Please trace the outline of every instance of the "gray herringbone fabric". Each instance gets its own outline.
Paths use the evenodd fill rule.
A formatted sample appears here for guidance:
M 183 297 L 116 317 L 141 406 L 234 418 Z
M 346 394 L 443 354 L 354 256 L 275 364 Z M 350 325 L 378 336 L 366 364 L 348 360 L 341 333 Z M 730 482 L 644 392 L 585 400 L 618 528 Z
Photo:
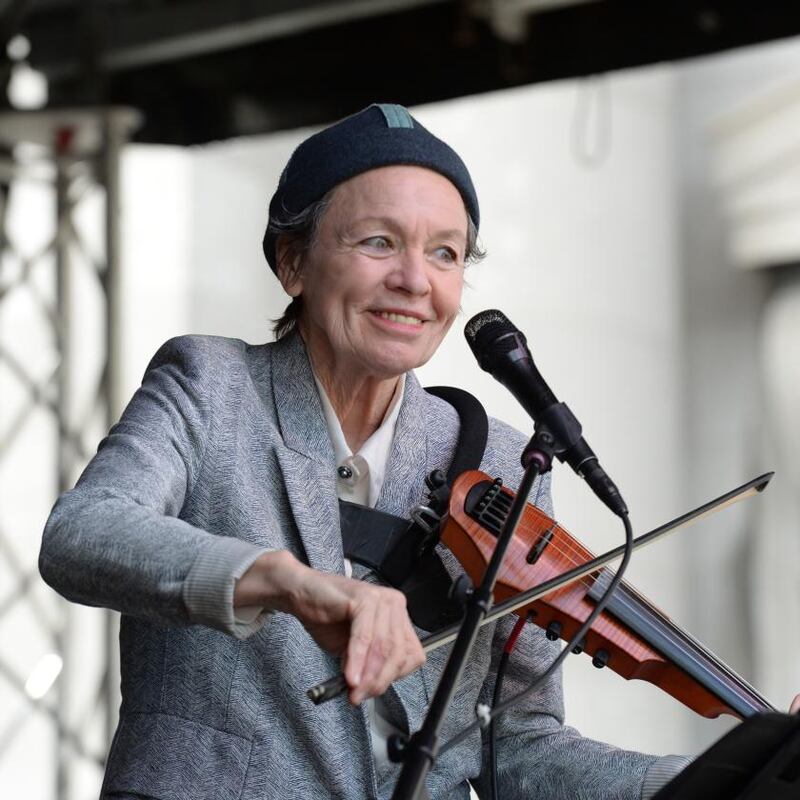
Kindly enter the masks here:
M 191 617 L 183 598 L 188 575 L 204 575 L 203 565 L 233 562 L 267 547 L 287 549 L 320 571 L 343 572 L 333 453 L 302 340 L 295 335 L 274 345 L 254 346 L 223 338 L 185 337 L 170 341 L 155 355 L 141 387 L 75 487 L 57 502 L 45 531 L 40 562 L 43 577 L 69 600 L 121 610 L 122 700 L 120 725 L 110 752 L 102 796 L 144 795 L 165 800 L 264 800 L 268 798 L 381 798 L 390 796 L 397 770 L 376 777 L 365 714 L 342 698 L 316 708 L 304 697 L 307 687 L 337 672 L 337 660 L 320 651 L 295 617 L 271 614 L 262 628 L 244 640 L 230 635 L 230 594 L 217 600 L 209 588 L 209 607 Z M 644 773 L 654 759 L 582 738 L 565 726 L 559 676 L 499 724 L 501 797 L 556 800 L 638 800 Z M 407 384 L 379 509 L 405 517 L 422 496 L 424 475 L 448 465 L 457 438 L 458 420 L 448 404 L 426 394 L 412 377 Z M 473 720 L 474 703 L 491 695 L 493 667 L 511 622 L 483 629 L 443 731 L 445 741 Z M 477 733 L 439 759 L 428 782 L 432 798 L 467 797 L 469 780 L 484 794 L 481 739 Z M 447 654 L 437 650 L 423 669 L 397 683 L 386 697 L 401 728 L 418 729 Z M 507 692 L 517 691 L 552 660 L 557 648 L 529 625 L 519 642 L 507 680 Z M 516 485 L 522 436 L 494 420 L 482 469 Z M 549 488 L 544 480 L 536 490 L 537 502 L 549 512 Z

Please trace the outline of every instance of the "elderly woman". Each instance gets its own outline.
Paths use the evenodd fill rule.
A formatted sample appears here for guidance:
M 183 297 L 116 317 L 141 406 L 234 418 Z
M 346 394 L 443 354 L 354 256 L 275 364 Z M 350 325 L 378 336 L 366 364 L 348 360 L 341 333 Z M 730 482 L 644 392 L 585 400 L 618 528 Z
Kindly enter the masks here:
M 342 549 L 338 497 L 406 518 L 424 495 L 424 477 L 434 468 L 448 469 L 460 427 L 453 407 L 423 391 L 411 371 L 431 358 L 459 311 L 465 264 L 475 257 L 479 207 L 469 174 L 458 156 L 398 106 L 374 105 L 307 139 L 292 155 L 273 198 L 263 250 L 291 300 L 273 345 L 252 346 L 236 340 L 194 336 L 171 340 L 156 353 L 136 394 L 77 484 L 57 502 L 45 531 L 40 562 L 43 577 L 68 599 L 121 611 L 122 707 L 103 786 L 103 797 L 146 797 L 196 800 L 388 797 L 400 769 L 385 757 L 386 734 L 419 728 L 447 655 L 437 651 L 426 661 L 399 591 L 349 577 Z M 559 674 L 499 722 L 499 785 L 502 798 L 639 798 L 682 763 L 620 750 L 586 739 L 564 725 Z M 492 695 L 496 665 L 511 622 L 483 627 L 441 734 L 446 740 L 472 722 L 475 703 Z M 470 783 L 485 796 L 489 772 L 480 733 L 476 732 L 437 760 L 427 781 L 431 798 L 468 797 Z M 515 485 L 525 436 L 492 419 L 481 468 Z M 521 688 L 550 664 L 557 647 L 527 625 L 508 670 L 508 692 Z M 306 688 L 338 670 L 340 658 L 350 695 L 316 708 L 305 697 Z M 548 483 L 543 478 L 531 495 L 545 511 L 551 510 Z M 440 556 L 453 569 L 453 558 L 442 549 Z

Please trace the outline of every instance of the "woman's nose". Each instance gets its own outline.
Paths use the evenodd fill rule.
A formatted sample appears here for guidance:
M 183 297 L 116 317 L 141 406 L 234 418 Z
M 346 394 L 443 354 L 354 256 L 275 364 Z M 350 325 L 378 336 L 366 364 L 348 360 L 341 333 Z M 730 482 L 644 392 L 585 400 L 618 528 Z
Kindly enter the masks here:
M 389 274 L 388 283 L 390 287 L 416 295 L 426 295 L 430 290 L 431 286 L 428 274 L 428 264 L 424 252 L 415 248 L 407 248 L 400 253 L 394 270 Z

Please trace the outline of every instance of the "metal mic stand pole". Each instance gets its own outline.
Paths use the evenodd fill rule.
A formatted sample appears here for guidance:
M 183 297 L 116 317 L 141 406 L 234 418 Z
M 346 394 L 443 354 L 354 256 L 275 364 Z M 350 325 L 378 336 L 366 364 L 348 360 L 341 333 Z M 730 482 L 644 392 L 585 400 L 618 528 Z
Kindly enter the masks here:
M 492 606 L 492 593 L 502 560 L 519 523 L 533 485 L 538 475 L 548 472 L 551 468 L 555 445 L 554 437 L 546 428 L 537 424 L 533 437 L 523 452 L 522 463 L 526 470 L 480 585 L 469 595 L 465 616 L 422 727 L 406 742 L 396 735 L 390 739 L 390 758 L 404 763 L 391 800 L 419 800 L 426 797 L 425 779 L 438 754 L 440 732 L 446 711 L 451 701 L 476 638 L 481 622 Z

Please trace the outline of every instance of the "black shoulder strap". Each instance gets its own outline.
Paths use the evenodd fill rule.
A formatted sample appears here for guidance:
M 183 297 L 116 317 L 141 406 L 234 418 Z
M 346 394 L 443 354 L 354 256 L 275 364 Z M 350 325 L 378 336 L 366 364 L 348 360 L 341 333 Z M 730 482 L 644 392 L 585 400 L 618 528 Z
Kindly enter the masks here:
M 426 388 L 427 392 L 451 404 L 456 410 L 459 416 L 460 428 L 456 450 L 447 474 L 447 482 L 451 485 L 457 477 L 465 471 L 478 469 L 482 460 L 488 438 L 488 419 L 482 404 L 469 392 L 454 387 L 436 386 Z

